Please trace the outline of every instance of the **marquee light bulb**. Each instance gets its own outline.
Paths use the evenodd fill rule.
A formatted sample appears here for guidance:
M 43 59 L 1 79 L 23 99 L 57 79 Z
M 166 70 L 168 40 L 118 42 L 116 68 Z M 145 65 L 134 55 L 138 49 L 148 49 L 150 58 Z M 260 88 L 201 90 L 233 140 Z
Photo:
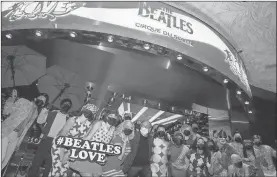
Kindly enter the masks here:
M 242 92 L 239 90 L 238 89 L 236 93 L 239 95 L 241 95 Z
M 107 40 L 109 41 L 107 42 L 113 42 L 113 40 L 114 40 L 112 35 L 109 35 Z
M 70 32 L 70 36 L 73 38 L 75 38 L 77 35 L 77 33 L 75 32 Z
M 248 105 L 249 105 L 249 101 L 245 101 L 245 104 Z
M 206 72 L 210 71 L 209 70 L 208 67 L 203 67 L 203 71 Z
M 228 79 L 224 79 L 224 81 L 223 81 L 225 84 L 229 82 Z
M 182 55 L 180 54 L 176 56 L 178 57 L 177 58 L 178 60 L 182 60 Z
M 36 30 L 35 34 L 37 35 L 35 36 L 41 37 L 42 36 L 42 32 L 38 30 Z
M 254 113 L 250 110 L 247 112 L 250 114 Z
M 150 49 L 150 45 L 146 43 L 145 45 L 144 43 L 144 49 L 149 50 Z
M 9 33 L 5 35 L 7 37 L 5 38 L 11 39 L 12 38 L 12 34 Z
M 166 69 L 170 69 L 169 68 L 171 64 L 170 60 L 167 62 Z

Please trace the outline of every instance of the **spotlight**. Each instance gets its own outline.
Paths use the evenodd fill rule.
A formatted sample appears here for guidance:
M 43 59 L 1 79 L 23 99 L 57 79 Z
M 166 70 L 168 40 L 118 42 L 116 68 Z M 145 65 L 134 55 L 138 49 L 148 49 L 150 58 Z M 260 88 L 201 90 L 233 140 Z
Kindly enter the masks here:
M 170 60 L 167 62 L 166 69 L 170 69 L 169 68 L 171 64 Z
M 242 92 L 239 90 L 238 89 L 236 93 L 239 95 L 241 95 Z
M 112 35 L 109 35 L 107 39 L 109 43 L 110 42 L 114 42 L 112 41 L 114 40 Z
M 175 107 L 171 107 L 171 111 L 174 112 L 175 111 Z
M 224 82 L 226 84 L 229 82 L 228 79 L 224 79 L 223 83 Z
M 180 60 L 182 59 L 182 55 L 180 53 L 178 56 L 177 54 L 177 59 Z
M 254 113 L 250 110 L 247 112 L 250 114 Z
M 149 50 L 150 49 L 150 45 L 146 43 L 146 45 L 145 43 L 143 47 L 145 48 L 143 49 Z
M 147 100 L 143 100 L 143 104 L 146 105 L 147 104 Z
M 247 101 L 243 102 L 247 105 L 249 105 L 249 101 Z
M 42 36 L 42 32 L 38 30 L 36 30 L 35 34 L 37 35 L 35 36 L 41 37 Z
M 12 38 L 12 34 L 9 33 L 5 35 L 7 37 L 5 38 L 11 39 Z
M 206 72 L 210 71 L 209 70 L 208 67 L 203 67 L 203 71 Z
M 162 107 L 161 106 L 161 103 L 158 103 L 158 108 Z
M 70 32 L 70 36 L 73 38 L 75 38 L 77 35 L 77 33 L 75 32 Z

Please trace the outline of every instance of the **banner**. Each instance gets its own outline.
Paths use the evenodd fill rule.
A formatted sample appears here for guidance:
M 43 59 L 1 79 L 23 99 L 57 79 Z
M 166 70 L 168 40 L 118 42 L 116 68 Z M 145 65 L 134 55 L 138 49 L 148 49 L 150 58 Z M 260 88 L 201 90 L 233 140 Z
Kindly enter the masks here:
M 154 2 L 68 2 L 63 2 L 3 2 L 2 11 L 2 29 L 7 30 L 16 29 L 39 28 L 63 28 L 102 32 L 134 38 L 146 41 L 163 46 L 187 55 L 212 67 L 227 76 L 235 82 L 250 96 L 252 96 L 243 62 L 235 53 L 234 49 L 223 41 L 220 36 L 204 23 L 182 11 L 176 9 L 162 3 Z

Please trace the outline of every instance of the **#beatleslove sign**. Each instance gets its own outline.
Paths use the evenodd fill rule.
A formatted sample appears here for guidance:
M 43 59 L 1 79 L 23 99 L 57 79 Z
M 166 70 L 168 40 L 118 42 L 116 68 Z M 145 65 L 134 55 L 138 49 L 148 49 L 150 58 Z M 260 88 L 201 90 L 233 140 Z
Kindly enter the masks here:
M 85 140 L 75 138 L 60 136 L 56 139 L 56 145 L 63 148 L 70 149 L 70 153 L 69 158 L 84 161 L 96 162 L 102 165 L 106 162 L 106 156 L 119 155 L 122 153 L 122 147 L 118 145 L 108 144 L 97 142 Z

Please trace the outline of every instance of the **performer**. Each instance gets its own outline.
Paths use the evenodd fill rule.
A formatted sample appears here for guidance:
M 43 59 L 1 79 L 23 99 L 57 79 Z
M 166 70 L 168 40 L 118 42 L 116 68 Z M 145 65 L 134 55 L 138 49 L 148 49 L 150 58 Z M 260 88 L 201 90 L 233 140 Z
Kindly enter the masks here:
M 95 105 L 91 104 L 87 104 L 82 107 L 81 111 L 81 115 L 77 117 L 72 117 L 68 120 L 63 128 L 60 132 L 57 137 L 62 136 L 66 136 L 74 138 L 83 138 L 88 132 L 93 123 L 93 121 L 95 117 L 98 110 L 98 109 Z M 52 149 L 51 151 L 52 155 L 52 167 L 51 171 L 49 175 L 51 177 L 66 177 L 67 175 L 67 171 L 69 167 L 69 162 L 68 160 L 69 152 L 70 151 L 63 148 L 58 147 L 55 143 L 55 139 L 54 138 Z
M 221 153 L 218 148 L 216 144 L 213 140 L 208 140 L 207 144 L 209 152 L 211 153 L 211 165 L 209 169 L 208 167 L 209 174 L 214 177 L 227 177 L 227 170 L 222 167 L 221 160 Z
M 254 152 L 256 157 L 260 163 L 265 177 L 271 177 L 276 176 L 276 169 L 274 165 L 272 157 L 275 157 L 276 159 L 276 152 L 274 149 L 267 145 L 262 145 L 262 141 L 260 136 L 258 135 L 254 135 L 253 138 L 254 148 Z
M 83 138 L 86 140 L 104 143 L 109 144 L 113 137 L 116 126 L 120 120 L 120 119 L 119 115 L 117 111 L 107 110 L 106 110 L 103 115 L 102 120 L 98 121 L 95 121 L 95 122 L 89 131 L 88 135 L 87 135 Z M 71 168 L 76 171 L 83 177 L 100 177 L 102 174 L 102 166 L 95 162 L 84 161 L 76 160 L 76 161 L 70 164 L 70 168 Z
M 165 128 L 163 125 L 159 125 L 155 133 L 154 138 L 152 150 L 153 154 L 152 155 L 152 161 L 151 166 L 152 176 L 162 177 L 166 177 L 168 173 L 168 165 L 167 167 L 168 161 L 167 156 L 168 148 L 170 137 L 170 135 L 166 133 Z
M 135 132 L 134 124 L 130 121 L 132 120 L 125 120 L 124 122 L 120 124 L 116 131 L 111 143 L 112 144 L 118 145 L 122 147 L 122 154 L 118 156 L 110 156 L 107 158 L 107 162 L 103 168 L 103 177 L 121 176 L 125 176 L 121 169 L 121 165 L 123 162 L 125 158 L 130 152 L 131 148 L 130 146 L 130 142 L 134 137 L 134 130 Z
M 207 167 L 208 168 L 210 168 L 209 158 L 209 154 L 205 141 L 202 137 L 198 138 L 197 138 L 192 146 L 192 149 L 193 151 L 187 155 L 187 160 L 186 160 L 189 165 L 188 170 L 188 177 L 207 177 L 208 175 Z
M 38 113 L 37 109 L 39 109 L 44 105 L 46 100 L 46 96 L 44 95 L 39 96 L 36 100 L 36 101 L 31 102 L 23 98 L 19 98 L 18 99 L 16 90 L 14 90 L 13 95 L 11 100 L 15 100 L 14 101 L 13 105 L 11 102 L 7 104 L 4 110 L 4 112 L 9 114 L 8 118 L 4 121 L 2 123 L 1 135 L 2 141 L 2 169 L 6 166 L 14 151 L 19 147 L 25 136 L 30 127 L 37 117 Z
M 228 167 L 228 177 L 249 177 L 249 166 L 247 164 L 243 163 L 242 159 L 239 155 L 235 154 L 232 154 L 231 157 L 232 164 Z
M 177 132 L 174 133 L 172 141 L 170 145 L 169 146 L 167 156 L 168 154 L 169 166 L 169 176 L 172 177 L 185 177 L 187 176 L 187 172 L 188 164 L 186 164 L 186 156 L 189 151 L 189 148 L 185 145 L 183 143 L 183 134 L 177 131 Z
M 43 173 L 43 177 L 48 177 L 48 175 L 51 169 L 52 165 L 52 159 L 51 154 L 52 142 L 53 140 L 64 126 L 67 120 L 67 113 L 72 106 L 72 103 L 70 99 L 65 99 L 61 101 L 60 106 L 61 110 L 55 111 L 48 111 L 42 116 L 37 119 L 37 123 L 41 125 L 44 124 L 42 131 L 44 136 L 43 137 L 40 144 L 39 145 L 32 163 L 28 176 L 30 177 L 39 176 L 39 170 L 41 165 L 45 162 L 45 168 Z
M 240 155 L 241 158 L 244 158 L 243 149 L 243 143 L 242 145 L 243 140 L 241 134 L 240 135 L 239 131 L 236 131 L 234 134 L 233 139 L 234 141 L 229 144 L 236 150 L 236 151 L 238 155 Z
M 150 160 L 152 152 L 153 142 L 153 136 L 149 135 L 151 128 L 151 123 L 148 121 L 143 121 L 140 125 L 140 130 L 135 132 L 135 136 L 133 140 L 131 142 L 131 153 L 128 154 L 124 161 L 122 165 L 122 171 L 129 177 L 136 177 L 139 175 L 145 177 L 152 177 L 152 173 L 150 167 Z

